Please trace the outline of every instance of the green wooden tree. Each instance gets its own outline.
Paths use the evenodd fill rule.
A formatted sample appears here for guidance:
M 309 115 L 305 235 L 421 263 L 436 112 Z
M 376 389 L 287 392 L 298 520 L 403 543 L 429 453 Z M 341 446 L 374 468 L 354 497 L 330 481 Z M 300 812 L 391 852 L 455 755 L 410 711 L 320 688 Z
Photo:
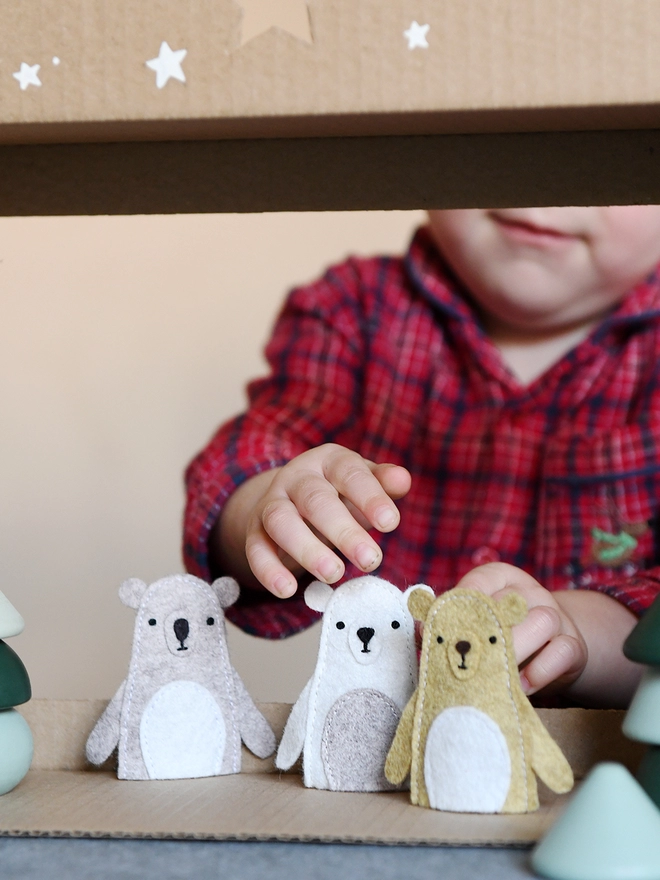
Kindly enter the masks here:
M 24 629 L 24 622 L 21 616 L 3 594 L 0 592 L 0 794 L 4 794 L 14 788 L 28 772 L 33 755 L 33 741 L 31 732 L 27 723 L 14 707 L 26 702 L 31 696 L 31 688 L 28 674 L 20 658 L 3 640 L 19 634 Z
M 624 654 L 628 659 L 647 666 L 623 723 L 623 731 L 629 738 L 648 744 L 648 748 L 639 767 L 637 777 L 639 782 L 658 807 L 660 807 L 660 595 L 630 634 L 624 645 Z

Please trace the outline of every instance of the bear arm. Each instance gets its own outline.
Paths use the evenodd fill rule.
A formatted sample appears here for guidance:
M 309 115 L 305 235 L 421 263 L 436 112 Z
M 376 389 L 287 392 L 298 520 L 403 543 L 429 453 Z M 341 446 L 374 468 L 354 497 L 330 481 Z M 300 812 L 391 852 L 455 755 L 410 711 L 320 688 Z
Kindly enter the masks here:
M 312 679 L 310 679 L 293 706 L 286 723 L 275 761 L 276 767 L 281 770 L 287 770 L 295 763 L 302 751 L 305 740 L 309 701 Z
M 126 680 L 121 685 L 101 716 L 87 739 L 86 748 L 86 756 L 89 762 L 96 765 L 102 764 L 112 753 L 119 741 L 121 712 Z
M 390 784 L 399 785 L 404 781 L 410 770 L 412 758 L 412 739 L 414 716 L 417 697 L 416 689 L 408 702 L 401 717 L 385 763 L 385 775 Z
M 235 669 L 233 673 L 234 685 L 236 697 L 239 732 L 242 740 L 250 751 L 260 758 L 266 758 L 274 752 L 276 743 L 274 733 L 262 713 L 260 712 Z
M 560 794 L 571 790 L 574 783 L 574 777 L 570 765 L 558 745 L 552 738 L 540 720 L 532 705 L 525 721 L 531 729 L 532 751 L 532 768 L 538 777 L 554 792 Z

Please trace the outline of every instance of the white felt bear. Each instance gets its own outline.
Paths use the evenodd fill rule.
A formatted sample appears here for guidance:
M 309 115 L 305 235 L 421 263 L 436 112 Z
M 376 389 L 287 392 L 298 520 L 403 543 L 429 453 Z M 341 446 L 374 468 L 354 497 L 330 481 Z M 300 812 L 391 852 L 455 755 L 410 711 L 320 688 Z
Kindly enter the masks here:
M 417 684 L 417 663 L 413 620 L 407 606 L 407 595 L 385 580 L 374 576 L 363 576 L 347 582 L 335 589 L 319 582 L 310 583 L 305 592 L 305 601 L 312 609 L 324 613 L 317 664 L 314 673 L 292 709 L 276 756 L 276 767 L 288 770 L 303 752 L 303 784 L 313 788 L 349 791 L 375 791 L 395 788 L 384 777 L 384 763 L 401 714 Z
M 119 593 L 122 603 L 137 610 L 131 660 L 128 674 L 87 740 L 86 754 L 91 763 L 102 764 L 118 745 L 118 775 L 120 779 L 158 779 L 191 778 L 240 772 L 242 740 L 258 757 L 266 757 L 274 752 L 276 738 L 229 661 L 223 609 L 236 601 L 240 587 L 231 577 L 220 578 L 210 585 L 191 575 L 175 575 L 161 579 L 150 586 L 135 578 L 122 583 Z

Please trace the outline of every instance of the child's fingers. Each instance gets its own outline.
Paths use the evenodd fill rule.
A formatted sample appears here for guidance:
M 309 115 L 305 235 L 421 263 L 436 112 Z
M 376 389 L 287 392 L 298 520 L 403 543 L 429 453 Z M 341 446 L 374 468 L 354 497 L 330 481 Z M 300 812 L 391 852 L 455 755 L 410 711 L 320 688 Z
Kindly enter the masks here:
M 373 474 L 380 483 L 384 490 L 391 499 L 398 500 L 404 497 L 409 491 L 411 487 L 412 479 L 411 475 L 408 470 L 401 466 L 388 463 L 384 463 L 375 465 L 369 462 Z
M 328 521 L 333 522 L 339 517 L 345 517 L 351 520 L 356 529 L 360 528 L 347 511 L 345 507 L 323 479 L 317 476 L 311 479 L 319 485 L 312 490 L 309 486 L 307 504 L 298 503 L 295 498 L 280 497 L 272 498 L 265 503 L 260 514 L 261 525 L 267 536 L 285 553 L 318 579 L 328 583 L 336 582 L 344 574 L 344 565 L 337 555 L 314 533 L 305 520 L 314 525 L 322 536 L 328 538 L 333 545 L 338 547 L 322 516 L 317 515 L 316 506 L 320 507 Z M 249 545 L 246 541 L 246 554 Z
M 279 551 L 277 546 L 262 529 L 248 531 L 246 538 L 245 551 L 249 566 L 258 581 L 268 590 L 280 598 L 287 598 L 293 595 L 297 589 L 297 580 L 290 570 L 284 565 L 279 555 Z
M 405 469 L 394 466 L 377 465 L 349 451 L 339 448 L 335 454 L 327 457 L 323 467 L 324 476 L 341 495 L 361 512 L 371 526 L 382 532 L 392 531 L 399 523 L 399 512 L 383 481 L 400 497 L 408 491 L 408 473 Z
M 531 694 L 549 686 L 566 686 L 578 678 L 584 669 L 587 659 L 587 648 L 583 638 L 570 616 L 563 611 L 554 598 L 539 582 L 523 571 L 504 563 L 491 563 L 472 570 L 459 582 L 459 586 L 480 590 L 499 602 L 508 592 L 514 591 L 522 595 L 528 605 L 528 614 L 522 622 L 512 628 L 513 640 L 517 663 L 522 664 L 529 660 L 521 674 L 521 681 L 526 693 Z
M 577 679 L 582 672 L 586 664 L 586 648 L 583 642 L 569 635 L 561 634 L 549 642 L 524 668 L 521 673 L 521 684 L 526 694 L 531 695 L 551 685 L 555 687 L 568 685 Z
M 382 555 L 379 546 L 355 518 L 327 480 L 315 475 L 309 475 L 304 484 L 290 488 L 290 499 L 302 518 L 311 525 L 322 538 L 327 540 L 331 546 L 335 547 L 363 571 L 371 571 L 381 563 Z M 329 559 L 338 560 L 325 545 L 320 562 L 314 562 L 314 556 L 320 548 L 317 544 L 303 547 L 295 543 L 293 536 L 282 530 L 275 532 L 264 519 L 265 528 L 274 540 L 289 553 L 299 559 L 306 569 L 317 575 L 319 565 L 329 566 Z M 319 579 L 332 582 L 338 578 L 328 579 L 329 571 L 322 571 Z M 308 563 L 316 565 L 316 569 L 309 567 Z
M 495 562 L 479 566 L 471 570 L 458 581 L 457 587 L 477 590 L 490 596 L 497 601 L 511 590 L 521 593 L 526 600 L 529 607 L 536 605 L 536 598 L 547 594 L 547 590 L 543 588 L 539 582 L 522 570 L 507 563 Z
M 536 653 L 546 644 L 562 632 L 562 622 L 559 612 L 555 609 L 547 605 L 543 606 L 539 605 L 530 609 L 525 619 L 519 624 L 512 628 L 512 632 L 516 661 L 519 665 L 527 660 L 531 656 Z
M 321 581 L 334 584 L 344 574 L 344 564 L 332 548 L 336 549 L 363 571 L 374 570 L 382 560 L 382 551 L 367 531 L 375 527 L 387 532 L 399 525 L 399 513 L 393 499 L 401 497 L 410 489 L 410 475 L 404 468 L 394 465 L 377 465 L 354 452 L 335 444 L 328 444 L 301 455 L 279 470 L 264 496 L 246 535 L 246 555 L 252 572 L 263 585 L 280 596 L 289 595 L 294 591 L 294 576 L 281 559 L 289 556 L 288 565 L 299 566 Z

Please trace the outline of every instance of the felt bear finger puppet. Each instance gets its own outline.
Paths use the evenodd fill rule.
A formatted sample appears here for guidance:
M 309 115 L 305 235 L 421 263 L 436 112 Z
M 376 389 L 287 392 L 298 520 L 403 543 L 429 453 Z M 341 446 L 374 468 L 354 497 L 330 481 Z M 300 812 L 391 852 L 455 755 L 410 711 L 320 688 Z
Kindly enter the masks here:
M 411 803 L 448 811 L 487 813 L 525 813 L 539 808 L 536 775 L 557 794 L 571 790 L 574 776 L 566 759 L 546 730 L 521 687 L 510 628 L 526 618 L 527 606 L 521 595 L 511 592 L 497 602 L 482 593 L 456 587 L 434 599 L 425 589 L 412 589 L 408 602 L 413 616 L 424 623 L 418 687 L 404 712 L 386 762 L 386 778 L 396 785 L 410 773 Z
M 314 673 L 293 707 L 287 722 L 276 758 L 276 767 L 288 770 L 303 752 L 303 783 L 308 787 L 341 791 L 375 791 L 395 788 L 384 777 L 384 762 L 401 714 L 416 685 L 417 667 L 413 620 L 406 603 L 406 595 L 386 581 L 374 576 L 364 576 L 349 581 L 335 589 L 319 582 L 310 583 L 305 592 L 307 606 L 323 614 L 319 653 Z
M 265 758 L 275 750 L 275 735 L 253 701 L 229 659 L 223 609 L 235 603 L 240 589 L 234 578 L 222 577 L 210 585 L 191 575 L 173 575 L 149 585 L 135 578 L 122 583 L 119 593 L 122 603 L 137 610 L 129 672 L 87 740 L 86 753 L 91 764 L 102 764 L 118 746 L 118 778 L 123 779 L 161 779 L 190 778 L 238 773 L 241 765 L 241 739 L 255 755 Z

